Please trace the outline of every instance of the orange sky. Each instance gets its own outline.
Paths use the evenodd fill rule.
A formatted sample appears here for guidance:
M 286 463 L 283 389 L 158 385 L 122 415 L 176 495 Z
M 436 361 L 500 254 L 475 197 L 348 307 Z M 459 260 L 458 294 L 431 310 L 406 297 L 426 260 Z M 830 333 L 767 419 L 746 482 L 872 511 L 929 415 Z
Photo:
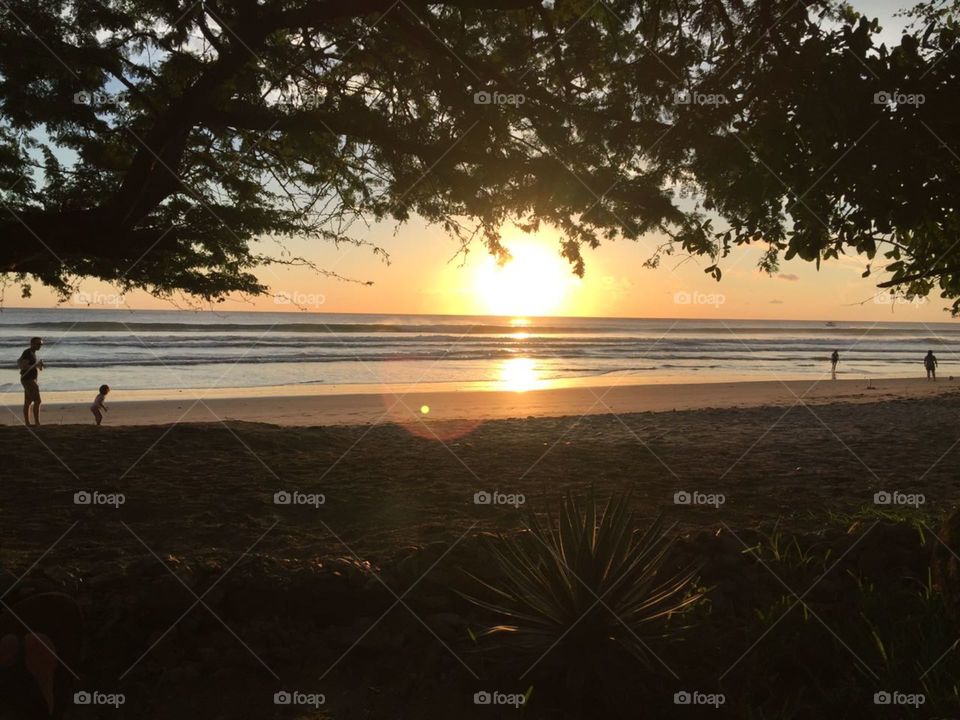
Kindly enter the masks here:
M 293 244 L 291 250 L 312 258 L 321 266 L 345 276 L 375 283 L 371 286 L 318 277 L 307 269 L 267 268 L 259 274 L 278 296 L 234 300 L 217 307 L 224 310 L 298 310 L 322 312 L 477 314 L 660 317 L 764 318 L 769 319 L 947 321 L 946 304 L 937 297 L 924 304 L 883 305 L 871 299 L 877 292 L 872 281 L 860 278 L 866 260 L 852 257 L 826 263 L 819 273 L 813 265 L 799 261 L 784 264 L 777 276 L 769 277 L 756 270 L 757 250 L 740 250 L 722 263 L 724 278 L 719 284 L 704 274 L 705 259 L 675 256 L 664 260 L 657 270 L 642 267 L 656 240 L 610 242 L 595 251 L 587 251 L 587 275 L 582 281 L 574 277 L 559 254 L 558 235 L 546 229 L 534 238 L 508 228 L 503 236 L 519 258 L 513 267 L 498 269 L 480 244 L 466 260 L 454 256 L 457 246 L 439 230 L 411 222 L 394 233 L 392 227 L 376 226 L 366 239 L 387 248 L 392 262 L 388 266 L 364 247 Z M 80 293 L 64 306 L 118 307 L 116 290 L 101 283 L 84 282 Z M 47 289 L 36 288 L 32 299 L 21 301 L 15 288 L 7 289 L 5 307 L 52 307 L 56 299 Z M 122 299 L 120 306 L 141 309 L 174 307 L 169 303 L 136 292 Z

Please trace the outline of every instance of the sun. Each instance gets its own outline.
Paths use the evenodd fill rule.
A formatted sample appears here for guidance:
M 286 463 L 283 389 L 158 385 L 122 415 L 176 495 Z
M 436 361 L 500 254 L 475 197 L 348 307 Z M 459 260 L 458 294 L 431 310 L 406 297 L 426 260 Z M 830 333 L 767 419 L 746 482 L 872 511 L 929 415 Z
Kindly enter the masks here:
M 527 240 L 506 243 L 512 258 L 504 265 L 498 265 L 494 258 L 487 256 L 474 273 L 474 291 L 478 305 L 488 314 L 518 316 L 539 316 L 559 313 L 568 300 L 571 290 L 579 284 L 579 279 L 572 272 L 570 266 L 559 254 L 555 248 Z

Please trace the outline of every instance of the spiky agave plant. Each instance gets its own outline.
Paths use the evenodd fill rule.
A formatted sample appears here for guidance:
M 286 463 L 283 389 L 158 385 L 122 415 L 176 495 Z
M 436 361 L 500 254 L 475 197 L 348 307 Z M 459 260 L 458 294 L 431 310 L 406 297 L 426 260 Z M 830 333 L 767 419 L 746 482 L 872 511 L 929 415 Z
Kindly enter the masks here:
M 568 672 L 578 667 L 597 668 L 596 664 L 618 650 L 627 652 L 649 666 L 654 656 L 648 642 L 673 634 L 666 620 L 685 611 L 703 595 L 695 587 L 697 567 L 671 571 L 665 561 L 672 542 L 663 531 L 662 517 L 636 533 L 635 515 L 629 510 L 628 497 L 611 498 L 601 510 L 592 496 L 582 507 L 570 495 L 563 501 L 558 519 L 548 513 L 545 524 L 529 513 L 524 533 L 508 538 L 502 536 L 490 546 L 496 565 L 495 579 L 484 581 L 474 577 L 490 599 L 468 598 L 473 602 L 500 617 L 502 623 L 486 629 L 481 635 L 501 649 L 521 654 L 527 662 L 564 666 Z

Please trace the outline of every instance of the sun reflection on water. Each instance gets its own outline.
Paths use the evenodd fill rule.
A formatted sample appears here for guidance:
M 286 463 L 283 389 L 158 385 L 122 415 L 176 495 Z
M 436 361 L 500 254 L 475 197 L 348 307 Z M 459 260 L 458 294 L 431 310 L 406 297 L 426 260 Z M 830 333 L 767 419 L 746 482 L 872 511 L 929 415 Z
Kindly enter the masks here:
M 509 359 L 504 361 L 499 371 L 499 381 L 502 389 L 517 392 L 523 392 L 541 387 L 545 384 L 535 360 L 531 358 L 518 357 Z

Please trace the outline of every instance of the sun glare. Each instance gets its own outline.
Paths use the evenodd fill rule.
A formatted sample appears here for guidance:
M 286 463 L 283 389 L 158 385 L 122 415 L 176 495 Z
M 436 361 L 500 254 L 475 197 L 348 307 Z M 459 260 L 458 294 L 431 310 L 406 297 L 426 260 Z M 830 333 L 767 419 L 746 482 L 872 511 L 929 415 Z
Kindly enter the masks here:
M 505 243 L 513 257 L 502 267 L 491 257 L 486 257 L 474 276 L 474 290 L 478 304 L 488 313 L 495 315 L 536 316 L 554 314 L 562 310 L 570 291 L 580 281 L 572 274 L 569 264 L 556 252 L 555 248 L 529 242 Z M 516 324 L 522 326 L 522 321 Z
M 516 392 L 522 392 L 540 387 L 543 383 L 540 373 L 534 360 L 530 358 L 512 358 L 505 361 L 499 371 L 501 388 Z

